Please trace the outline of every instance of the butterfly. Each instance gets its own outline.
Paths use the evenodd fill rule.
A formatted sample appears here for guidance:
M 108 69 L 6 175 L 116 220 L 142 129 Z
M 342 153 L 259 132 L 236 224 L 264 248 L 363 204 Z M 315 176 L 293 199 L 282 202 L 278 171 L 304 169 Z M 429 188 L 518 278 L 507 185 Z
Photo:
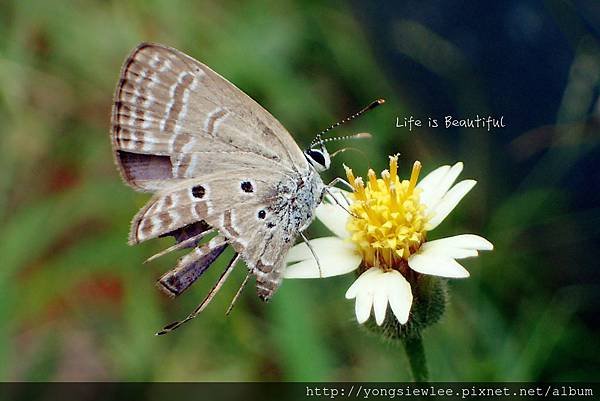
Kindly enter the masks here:
M 191 286 L 230 245 L 235 253 L 221 277 L 201 304 L 184 320 L 167 325 L 158 335 L 171 331 L 200 313 L 224 283 L 238 261 L 243 260 L 249 271 L 235 299 L 250 276 L 255 276 L 257 293 L 260 299 L 267 301 L 281 285 L 286 253 L 313 220 L 315 211 L 328 187 L 318 174 L 330 167 L 330 157 L 320 133 L 308 149 L 302 151 L 281 123 L 245 93 L 205 65 L 180 51 L 160 44 L 143 43 L 135 48 L 123 64 L 113 103 L 111 137 L 115 160 L 124 181 L 135 190 L 153 193 L 152 199 L 133 217 L 128 242 L 133 245 L 158 237 L 172 236 L 177 243 L 149 260 L 178 249 L 193 248 L 190 252 L 179 259 L 175 267 L 158 279 L 158 287 L 170 296 L 178 296 Z M 348 120 L 384 101 L 379 100 L 352 116 Z

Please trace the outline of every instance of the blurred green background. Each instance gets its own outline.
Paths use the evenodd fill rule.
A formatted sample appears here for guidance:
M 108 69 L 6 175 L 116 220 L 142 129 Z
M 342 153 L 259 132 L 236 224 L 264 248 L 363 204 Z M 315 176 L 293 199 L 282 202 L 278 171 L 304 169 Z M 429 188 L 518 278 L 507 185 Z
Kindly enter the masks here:
M 598 153 L 600 107 L 597 99 L 600 70 L 598 3 L 572 1 L 433 2 L 250 1 L 188 2 L 180 0 L 122 1 L 53 1 L 7 0 L 0 2 L 0 362 L 0 380 L 252 381 L 411 380 L 403 349 L 367 333 L 355 324 L 352 302 L 343 299 L 352 275 L 316 281 L 286 281 L 269 304 L 261 304 L 250 285 L 229 318 L 223 314 L 245 273 L 239 267 L 209 308 L 191 324 L 167 336 L 155 337 L 156 329 L 187 314 L 212 286 L 224 264 L 216 265 L 179 300 L 166 299 L 153 282 L 176 261 L 175 254 L 143 266 L 143 260 L 171 243 L 166 238 L 130 248 L 126 243 L 129 221 L 149 196 L 133 192 L 121 182 L 113 163 L 108 132 L 112 97 L 122 61 L 139 41 L 154 41 L 176 47 L 211 66 L 267 107 L 290 131 L 305 146 L 316 132 L 379 97 L 387 98 L 387 104 L 337 132 L 372 132 L 374 139 L 347 144 L 360 149 L 337 157 L 325 178 L 342 175 L 342 161 L 364 176 L 367 167 L 386 168 L 387 155 L 401 152 L 401 171 L 406 175 L 415 158 L 422 161 L 426 173 L 441 164 L 465 161 L 464 178 L 476 178 L 480 183 L 431 238 L 467 232 L 480 233 L 495 243 L 495 251 L 465 262 L 472 278 L 452 281 L 450 304 L 443 320 L 423 333 L 432 380 L 576 380 L 597 381 L 600 370 L 598 272 L 600 226 Z M 490 132 L 468 129 L 395 128 L 396 117 L 468 117 L 478 115 L 504 116 L 508 127 Z M 328 234 L 317 222 L 309 230 L 312 237 Z

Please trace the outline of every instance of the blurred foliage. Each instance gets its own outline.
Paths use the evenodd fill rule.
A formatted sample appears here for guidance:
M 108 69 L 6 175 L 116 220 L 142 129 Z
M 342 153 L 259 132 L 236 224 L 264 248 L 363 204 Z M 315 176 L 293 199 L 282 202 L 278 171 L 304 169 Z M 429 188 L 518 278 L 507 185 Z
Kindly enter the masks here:
M 597 380 L 600 369 L 599 329 L 597 320 L 600 208 L 583 202 L 590 180 L 598 184 L 598 165 L 588 158 L 598 148 L 598 89 L 600 62 L 598 43 L 569 2 L 547 1 L 549 12 L 570 39 L 573 53 L 569 75 L 560 78 L 565 86 L 554 122 L 523 132 L 450 131 L 422 129 L 412 133 L 394 127 L 396 116 L 425 115 L 428 111 L 414 91 L 405 90 L 393 64 L 379 53 L 377 29 L 359 10 L 341 2 L 246 1 L 188 2 L 182 0 L 62 1 L 7 0 L 0 3 L 0 309 L 0 380 L 153 380 L 158 381 L 331 380 L 408 380 L 410 376 L 404 352 L 357 328 L 351 303 L 343 297 L 352 275 L 317 281 L 286 281 L 270 304 L 260 304 L 252 290 L 246 291 L 230 317 L 223 314 L 245 272 L 238 268 L 210 307 L 190 325 L 167 336 L 154 337 L 155 330 L 190 311 L 214 283 L 224 265 L 221 260 L 181 299 L 169 300 L 156 290 L 153 282 L 175 262 L 176 254 L 143 266 L 143 260 L 170 243 L 160 239 L 133 248 L 126 245 L 129 220 L 149 196 L 135 193 L 121 183 L 112 160 L 108 131 L 112 96 L 122 61 L 139 41 L 154 41 L 174 46 L 210 65 L 256 99 L 279 118 L 301 144 L 307 144 L 315 132 L 381 96 L 388 103 L 339 132 L 373 132 L 373 140 L 350 144 L 360 152 L 348 151 L 335 160 L 327 179 L 342 174 L 342 161 L 358 172 L 387 165 L 387 155 L 402 152 L 404 174 L 418 157 L 428 172 L 441 163 L 465 160 L 465 176 L 480 182 L 454 215 L 435 233 L 435 237 L 465 232 L 480 233 L 493 241 L 497 250 L 465 263 L 473 275 L 468 281 L 450 281 L 450 303 L 443 319 L 424 333 L 432 380 Z M 386 50 L 435 75 L 443 82 L 456 110 L 466 113 L 492 114 L 488 83 L 458 46 L 417 20 L 393 20 Z M 315 222 L 311 236 L 325 235 L 327 230 Z

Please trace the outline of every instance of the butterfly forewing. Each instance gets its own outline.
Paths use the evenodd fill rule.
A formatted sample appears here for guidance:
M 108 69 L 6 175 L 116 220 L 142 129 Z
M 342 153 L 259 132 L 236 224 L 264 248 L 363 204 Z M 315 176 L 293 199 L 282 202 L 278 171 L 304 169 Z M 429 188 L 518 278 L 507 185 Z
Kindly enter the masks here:
M 134 50 L 123 66 L 113 109 L 112 136 L 117 162 L 126 181 L 136 189 L 155 191 L 159 185 L 156 180 L 188 178 L 202 172 L 201 166 L 194 166 L 186 155 L 196 152 L 239 151 L 252 153 L 255 157 L 254 164 L 276 162 L 281 167 L 291 169 L 306 168 L 306 162 L 302 152 L 282 125 L 256 102 L 222 77 L 203 64 L 174 49 L 154 44 L 143 44 Z M 165 177 L 167 163 L 171 162 L 171 176 Z M 131 156 L 130 153 L 150 156 Z M 169 160 L 159 156 L 169 156 Z

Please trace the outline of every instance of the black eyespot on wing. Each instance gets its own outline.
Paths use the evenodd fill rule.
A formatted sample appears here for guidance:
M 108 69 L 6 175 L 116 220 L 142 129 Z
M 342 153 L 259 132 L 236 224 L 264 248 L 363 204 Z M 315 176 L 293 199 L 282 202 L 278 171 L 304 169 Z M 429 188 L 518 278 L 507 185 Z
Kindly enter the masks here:
M 243 181 L 241 184 L 241 188 L 244 192 L 248 193 L 252 193 L 254 190 L 252 183 L 248 181 Z
M 192 188 L 192 195 L 196 198 L 201 199 L 204 197 L 205 193 L 206 192 L 204 187 L 201 185 L 197 185 Z
M 265 219 L 266 215 L 266 214 L 265 210 L 260 210 L 258 213 L 258 218 L 263 219 Z
M 323 166 L 325 166 L 325 157 L 321 151 L 317 150 L 310 149 L 306 151 L 307 156 L 309 157 L 315 162 Z

